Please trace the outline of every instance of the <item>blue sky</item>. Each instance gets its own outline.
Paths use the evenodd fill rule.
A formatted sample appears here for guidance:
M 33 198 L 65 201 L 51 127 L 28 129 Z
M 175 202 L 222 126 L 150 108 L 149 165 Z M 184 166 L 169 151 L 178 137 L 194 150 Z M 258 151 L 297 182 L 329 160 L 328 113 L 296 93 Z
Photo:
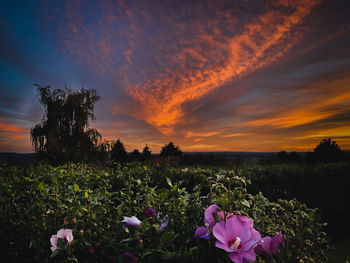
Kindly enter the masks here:
M 74 89 L 87 88 L 96 89 L 102 100 L 96 104 L 95 113 L 97 120 L 90 125 L 96 127 L 107 141 L 119 138 L 126 144 L 127 150 L 142 149 L 147 143 L 155 153 L 166 143 L 172 140 L 185 151 L 310 151 L 322 138 L 333 137 L 343 149 L 350 149 L 350 49 L 350 31 L 350 2 L 325 0 L 295 1 L 278 0 L 274 1 L 108 1 L 63 1 L 2 1 L 0 11 L 0 151 L 32 152 L 29 129 L 41 120 L 43 110 L 37 99 L 34 83 L 50 85 L 54 88 L 70 87 Z

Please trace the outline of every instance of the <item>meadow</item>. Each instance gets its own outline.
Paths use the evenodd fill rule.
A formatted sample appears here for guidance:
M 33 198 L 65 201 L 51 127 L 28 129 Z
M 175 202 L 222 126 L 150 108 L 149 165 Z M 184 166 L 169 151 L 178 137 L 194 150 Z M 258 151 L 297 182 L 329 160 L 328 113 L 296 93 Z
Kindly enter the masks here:
M 271 246 L 264 249 L 260 243 L 249 251 L 256 257 L 254 262 L 342 262 L 335 258 L 341 253 L 332 246 L 340 241 L 345 249 L 349 236 L 349 212 L 350 202 L 349 183 L 350 167 L 349 163 L 304 165 L 298 164 L 236 165 L 229 167 L 181 166 L 173 164 L 128 163 L 102 167 L 83 164 L 68 164 L 56 167 L 42 163 L 34 166 L 18 166 L 2 164 L 0 168 L 0 242 L 2 262 L 230 262 L 230 255 L 235 254 L 239 260 L 238 252 L 228 252 L 215 246 L 219 239 L 215 231 L 226 222 L 238 219 L 242 222 L 255 222 L 248 229 L 266 240 L 271 240 Z M 69 237 L 57 239 L 54 248 L 50 238 L 62 229 L 71 230 Z M 244 249 L 245 241 L 241 238 L 228 246 L 240 249 L 240 241 Z M 281 239 L 272 247 L 272 240 L 280 235 Z M 208 209 L 216 208 L 210 214 L 208 222 Z M 197 233 L 206 228 L 202 234 Z

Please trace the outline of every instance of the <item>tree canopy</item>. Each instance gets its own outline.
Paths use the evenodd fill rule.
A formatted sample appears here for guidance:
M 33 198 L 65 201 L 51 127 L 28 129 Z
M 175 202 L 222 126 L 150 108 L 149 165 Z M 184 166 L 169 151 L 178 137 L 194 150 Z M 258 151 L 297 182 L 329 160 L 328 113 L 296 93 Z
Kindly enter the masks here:
M 52 91 L 50 86 L 35 84 L 39 101 L 46 108 L 41 122 L 32 127 L 30 132 L 31 136 L 31 140 L 35 151 L 45 157 L 54 162 L 60 163 L 67 161 L 83 161 L 89 159 L 93 154 L 97 146 L 97 142 L 102 138 L 97 129 L 89 128 L 89 120 L 95 120 L 94 111 L 94 104 L 101 99 L 97 94 L 96 90 L 92 89 L 87 89 L 81 88 L 80 91 L 74 91 L 69 88 L 61 89 L 56 89 Z
M 169 142 L 169 143 L 162 147 L 160 155 L 162 157 L 173 156 L 177 157 L 181 157 L 183 154 L 183 152 L 181 151 L 179 146 L 174 145 L 174 143 L 173 142 Z
M 121 162 L 125 162 L 127 159 L 127 152 L 124 145 L 119 138 L 118 138 L 117 142 L 115 142 L 112 148 L 111 153 L 111 160 L 114 161 Z
M 340 148 L 336 141 L 332 141 L 331 138 L 327 138 L 329 139 L 323 139 L 314 149 L 313 157 L 315 161 L 318 161 L 326 163 L 331 162 L 338 162 L 344 160 L 345 155 L 343 151 Z
M 152 158 L 152 154 L 150 150 L 150 149 L 147 144 L 146 145 L 143 149 L 142 154 L 142 160 L 148 160 Z

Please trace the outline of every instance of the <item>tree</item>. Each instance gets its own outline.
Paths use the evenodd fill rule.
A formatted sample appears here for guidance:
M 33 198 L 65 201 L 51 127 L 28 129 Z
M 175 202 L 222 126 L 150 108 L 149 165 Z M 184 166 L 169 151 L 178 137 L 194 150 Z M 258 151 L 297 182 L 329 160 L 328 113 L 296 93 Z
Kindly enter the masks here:
M 142 156 L 139 150 L 138 149 L 134 149 L 133 152 L 131 152 L 129 157 L 131 161 L 138 161 L 140 160 Z
M 313 157 L 315 161 L 318 161 L 326 163 L 333 162 L 338 162 L 344 160 L 345 156 L 345 154 L 340 148 L 336 142 L 331 140 L 331 138 L 327 138 L 329 139 L 324 139 L 314 148 L 314 152 Z
M 111 159 L 112 161 L 121 162 L 125 162 L 127 158 L 127 152 L 124 145 L 120 140 L 119 137 L 117 141 L 113 146 L 111 152 Z
M 95 129 L 89 128 L 89 120 L 95 120 L 94 111 L 94 105 L 100 98 L 97 94 L 96 90 L 80 88 L 80 91 L 74 91 L 66 87 L 64 90 L 58 88 L 51 92 L 51 87 L 37 84 L 33 84 L 37 89 L 37 94 L 39 101 L 45 108 L 45 113 L 42 118 L 42 121 L 30 129 L 31 139 L 35 151 L 50 161 L 57 163 L 61 163 L 67 161 L 85 161 L 92 156 L 96 149 L 97 143 L 101 138 L 100 133 Z
M 181 151 L 179 146 L 174 145 L 174 143 L 173 142 L 169 142 L 167 145 L 163 146 L 160 155 L 162 157 L 173 156 L 177 157 L 181 157 L 183 154 L 183 152 Z
M 150 149 L 147 144 L 146 145 L 143 149 L 142 154 L 142 160 L 144 160 L 144 161 L 148 160 L 152 158 L 152 155 Z

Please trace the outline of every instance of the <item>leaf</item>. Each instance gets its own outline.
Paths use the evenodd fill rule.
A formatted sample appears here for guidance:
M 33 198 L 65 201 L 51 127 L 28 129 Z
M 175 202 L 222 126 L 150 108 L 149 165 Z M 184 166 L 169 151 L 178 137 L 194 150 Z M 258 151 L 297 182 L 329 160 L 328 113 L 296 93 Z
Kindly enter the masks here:
M 173 187 L 173 185 L 170 178 L 166 177 L 166 180 L 169 186 L 172 187 Z
M 78 184 L 74 183 L 73 187 L 74 185 L 74 191 L 77 192 L 79 191 L 79 187 Z
M 242 199 L 241 204 L 249 208 L 250 206 L 250 205 L 249 201 L 245 200 L 243 200 Z
M 124 239 L 119 242 L 120 244 L 123 243 L 133 241 L 133 238 L 127 238 L 125 239 Z
M 54 257 L 60 253 L 61 249 L 56 249 L 56 250 L 52 252 L 51 257 Z
M 45 186 L 43 182 L 40 182 L 37 188 L 38 188 L 39 191 L 43 191 L 45 187 L 43 186 Z

